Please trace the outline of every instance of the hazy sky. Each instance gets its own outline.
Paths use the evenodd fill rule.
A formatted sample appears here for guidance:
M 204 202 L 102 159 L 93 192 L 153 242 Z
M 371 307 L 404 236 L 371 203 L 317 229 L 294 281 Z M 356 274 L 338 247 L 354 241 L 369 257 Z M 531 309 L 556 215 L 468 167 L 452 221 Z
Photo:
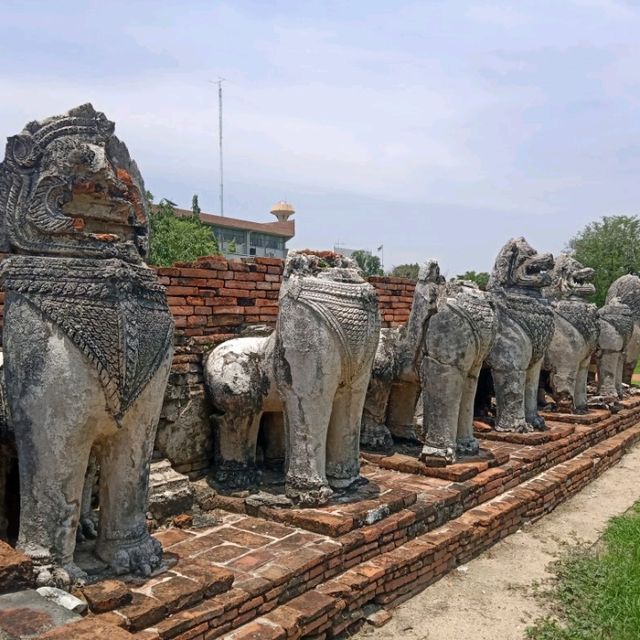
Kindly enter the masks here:
M 386 266 L 436 257 L 449 276 L 467 269 L 489 270 L 499 247 L 512 235 L 524 235 L 538 248 L 558 252 L 577 229 L 604 214 L 640 213 L 640 2 L 635 0 L 519 0 L 515 2 L 325 0 L 257 1 L 20 1 L 0 0 L 0 137 L 16 134 L 27 121 L 58 113 L 89 100 L 117 124 L 117 134 L 126 142 L 152 192 L 187 207 L 196 192 L 204 211 L 218 212 L 217 95 L 213 79 L 225 77 L 225 211 L 228 215 L 268 221 L 270 204 L 284 197 L 296 206 L 297 233 L 291 247 L 331 248 L 336 243 L 373 249 L 383 243 Z

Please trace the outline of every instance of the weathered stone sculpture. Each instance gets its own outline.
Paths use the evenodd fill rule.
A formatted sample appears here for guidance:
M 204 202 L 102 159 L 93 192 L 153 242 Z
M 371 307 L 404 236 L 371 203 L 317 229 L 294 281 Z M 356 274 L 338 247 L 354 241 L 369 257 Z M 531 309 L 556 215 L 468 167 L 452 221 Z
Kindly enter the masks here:
M 244 337 L 228 340 L 211 351 L 205 363 L 205 379 L 213 405 L 215 422 L 214 437 L 214 472 L 217 482 L 231 488 L 244 488 L 257 482 L 256 453 L 259 429 L 265 413 L 282 412 L 282 404 L 275 385 L 274 366 L 275 332 L 267 337 Z
M 633 315 L 631 309 L 616 297 L 609 299 L 606 305 L 598 310 L 600 332 L 596 357 L 597 363 L 598 393 L 607 404 L 615 405 L 623 396 L 622 377 L 625 358 L 625 350 L 631 338 L 634 327 Z
M 537 394 L 541 367 L 544 355 L 553 336 L 554 326 L 553 311 L 541 293 L 542 288 L 550 285 L 551 279 L 548 272 L 553 266 L 553 257 L 549 254 L 540 254 L 522 238 L 512 239 L 504 245 L 497 257 L 488 287 L 498 314 L 498 330 L 496 339 L 486 361 L 492 372 L 496 397 L 497 415 L 495 428 L 499 431 L 525 432 L 545 429 L 544 419 L 537 412 Z
M 472 283 L 461 281 L 452 281 L 442 287 L 437 300 L 437 313 L 431 317 L 426 331 L 424 355 L 421 372 L 422 384 L 424 445 L 420 459 L 428 463 L 440 459 L 452 464 L 461 456 L 476 455 L 479 450 L 479 445 L 473 434 L 474 401 L 481 367 L 495 341 L 497 328 L 497 317 L 489 296 Z
M 554 315 L 554 334 L 545 355 L 543 369 L 548 375 L 550 391 L 558 411 L 565 413 L 587 413 L 587 381 L 589 365 L 597 347 L 600 330 L 597 307 L 593 304 L 586 302 L 585 298 L 595 293 L 595 287 L 590 281 L 594 274 L 593 269 L 587 268 L 567 254 L 561 254 L 556 260 L 552 275 L 552 285 L 544 290 L 545 296 L 550 300 Z
M 206 380 L 213 403 L 217 422 L 216 449 L 217 478 L 239 487 L 255 480 L 255 457 L 259 426 L 264 413 L 283 412 L 286 443 L 286 494 L 302 505 L 324 504 L 334 490 L 347 488 L 359 479 L 359 446 L 360 418 L 379 334 L 380 321 L 375 290 L 362 277 L 354 262 L 333 254 L 319 255 L 308 252 L 291 252 L 286 262 L 276 331 L 268 338 L 239 338 L 224 343 L 212 351 L 206 363 Z
M 73 559 L 84 482 L 91 451 L 95 452 L 100 472 L 100 508 L 96 554 L 119 574 L 133 571 L 148 574 L 161 562 L 161 547 L 146 531 L 145 512 L 149 462 L 171 360 L 173 323 L 162 287 L 143 261 L 147 252 L 148 220 L 143 181 L 124 144 L 113 135 L 114 124 L 86 104 L 63 115 L 32 123 L 8 141 L 5 160 L 0 166 L 0 250 L 13 254 L 2 264 L 2 281 L 6 292 L 4 334 L 6 392 L 18 450 L 21 500 L 19 545 L 39 566 L 38 582 L 63 584 L 82 575 Z
M 623 383 L 630 385 L 633 373 L 640 357 L 640 277 L 630 274 L 622 276 L 613 282 L 610 287 L 607 294 L 606 303 L 616 298 L 629 307 L 633 315 L 634 323 L 634 327 L 625 349 L 624 358 L 622 380 Z
M 420 270 L 414 294 L 411 311 L 406 324 L 402 326 L 382 329 L 367 393 L 362 417 L 361 444 L 370 449 L 388 449 L 393 443 L 393 437 L 411 440 L 416 438 L 413 424 L 416 405 L 421 391 L 420 371 L 426 331 L 430 317 L 436 312 L 436 299 L 445 280 L 440 276 L 438 264 L 429 260 Z

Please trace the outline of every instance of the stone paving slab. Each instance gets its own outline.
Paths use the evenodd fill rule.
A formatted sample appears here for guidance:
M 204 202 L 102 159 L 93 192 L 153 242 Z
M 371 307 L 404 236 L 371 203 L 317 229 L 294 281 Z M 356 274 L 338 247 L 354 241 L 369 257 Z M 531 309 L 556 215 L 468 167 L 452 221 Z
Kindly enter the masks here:
M 557 422 L 576 424 L 594 424 L 609 417 L 612 413 L 607 409 L 589 409 L 587 413 L 583 414 L 568 414 L 550 411 L 541 411 L 540 414 L 545 420 Z
M 43 597 L 34 590 L 28 589 L 0 596 L 0 637 L 4 640 L 19 640 L 23 638 L 34 638 L 58 626 L 77 620 L 81 620 L 81 616 Z
M 501 442 L 507 442 L 515 444 L 532 445 L 538 445 L 543 444 L 564 438 L 570 435 L 574 432 L 575 428 L 574 424 L 567 424 L 559 422 L 549 422 L 545 431 L 535 431 L 526 433 L 504 432 L 495 431 L 491 426 L 481 421 L 474 421 L 474 422 L 474 435 L 483 440 L 491 440 Z

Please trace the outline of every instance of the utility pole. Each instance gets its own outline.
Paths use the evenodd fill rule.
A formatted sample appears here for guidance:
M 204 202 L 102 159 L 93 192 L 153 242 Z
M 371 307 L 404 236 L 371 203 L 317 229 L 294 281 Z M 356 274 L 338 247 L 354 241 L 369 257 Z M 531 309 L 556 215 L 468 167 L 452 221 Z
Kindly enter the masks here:
M 224 197 L 223 176 L 224 178 L 223 169 L 223 121 L 222 108 L 223 104 L 222 99 L 222 83 L 224 79 L 219 77 L 217 82 L 218 86 L 219 119 L 219 158 L 220 180 L 220 190 L 219 194 L 220 200 L 220 215 L 224 217 Z

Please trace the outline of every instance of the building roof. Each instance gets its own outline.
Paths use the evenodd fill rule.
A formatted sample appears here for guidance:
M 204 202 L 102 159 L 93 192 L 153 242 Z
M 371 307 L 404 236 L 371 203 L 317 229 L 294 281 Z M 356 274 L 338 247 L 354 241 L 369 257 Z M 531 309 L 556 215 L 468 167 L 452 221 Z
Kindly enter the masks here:
M 224 216 L 220 216 L 201 212 L 200 217 L 203 223 L 214 226 L 219 227 L 264 233 L 289 239 L 295 236 L 295 220 L 268 222 L 256 222 Z M 192 215 L 191 210 L 175 208 L 175 214 L 180 217 L 187 217 Z

